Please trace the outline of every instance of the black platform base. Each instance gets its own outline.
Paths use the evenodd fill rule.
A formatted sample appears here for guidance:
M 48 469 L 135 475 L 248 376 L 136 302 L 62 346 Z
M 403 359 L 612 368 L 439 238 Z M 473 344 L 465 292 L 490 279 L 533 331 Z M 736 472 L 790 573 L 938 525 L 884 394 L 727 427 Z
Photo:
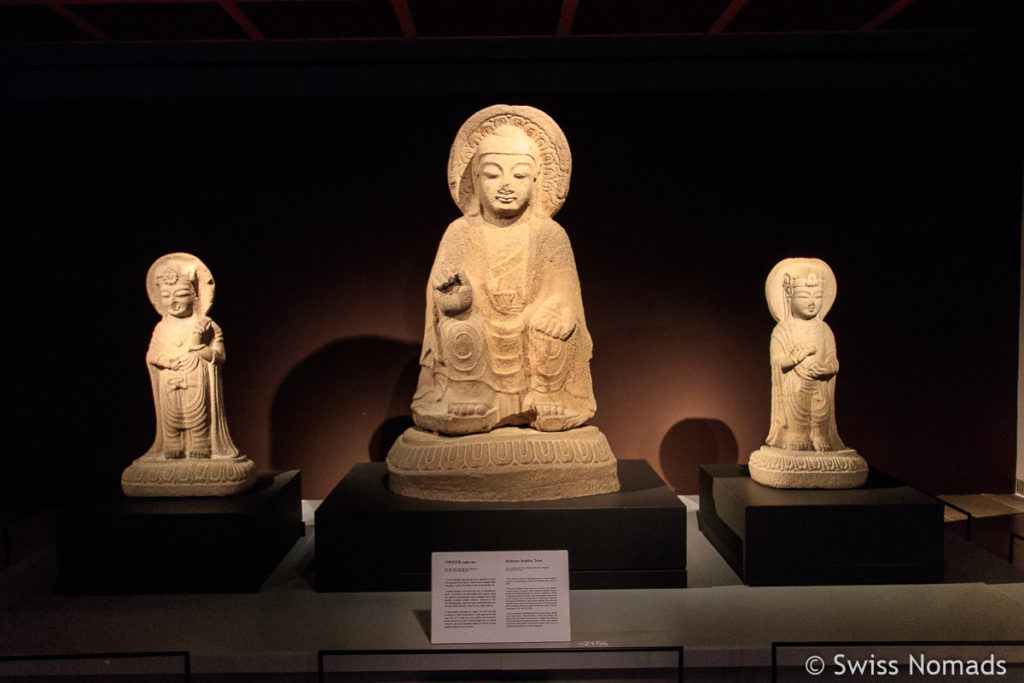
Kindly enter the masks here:
M 304 531 L 301 513 L 300 476 L 298 470 L 261 473 L 252 489 L 240 495 L 220 498 L 127 498 L 120 494 L 80 500 L 61 512 L 57 530 L 58 589 L 65 594 L 115 594 L 249 592 L 257 590 Z
M 357 463 L 316 511 L 315 563 L 317 591 L 359 591 L 430 590 L 430 552 L 529 550 L 569 550 L 570 588 L 585 589 L 686 587 L 686 508 L 645 460 L 618 461 L 620 492 L 561 500 L 507 503 L 429 501 L 394 494 L 388 489 L 385 463 Z
M 923 583 L 941 582 L 943 575 L 943 505 L 938 501 L 873 468 L 865 485 L 859 489 L 833 490 L 786 490 L 769 488 L 753 481 L 744 465 L 707 465 L 700 467 L 700 493 L 699 528 L 747 585 L 773 585 Z

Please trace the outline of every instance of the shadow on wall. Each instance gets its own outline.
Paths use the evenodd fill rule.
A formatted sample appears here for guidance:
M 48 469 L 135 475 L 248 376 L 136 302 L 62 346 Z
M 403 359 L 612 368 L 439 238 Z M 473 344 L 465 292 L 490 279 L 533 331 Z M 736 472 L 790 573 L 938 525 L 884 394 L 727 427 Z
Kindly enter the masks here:
M 734 464 L 738 462 L 738 446 L 735 436 L 726 424 L 718 420 L 711 419 L 690 418 L 681 421 L 672 426 L 662 440 L 659 451 L 659 461 L 662 472 L 676 494 L 697 494 L 699 486 L 699 466 L 706 464 Z
M 419 345 L 388 339 L 366 337 L 340 340 L 323 348 L 299 364 L 285 379 L 274 398 L 271 417 L 271 468 L 276 469 L 299 469 L 302 473 L 302 498 L 323 499 L 355 463 L 382 460 L 396 437 L 412 422 L 409 406 L 417 382 Z

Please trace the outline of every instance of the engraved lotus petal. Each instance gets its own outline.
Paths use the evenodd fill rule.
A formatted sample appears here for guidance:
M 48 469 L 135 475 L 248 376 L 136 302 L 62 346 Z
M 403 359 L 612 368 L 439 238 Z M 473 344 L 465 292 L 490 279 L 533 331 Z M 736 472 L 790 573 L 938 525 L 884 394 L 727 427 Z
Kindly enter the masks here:
M 448 447 L 443 450 L 441 460 L 443 469 L 458 469 L 465 466 L 467 449 L 463 447 L 454 448 Z
M 434 470 L 438 468 L 440 464 L 440 451 L 433 449 L 425 449 L 422 454 L 419 460 L 419 469 L 428 470 Z
M 475 444 L 467 449 L 466 458 L 467 464 L 471 467 L 482 467 L 487 465 L 489 461 L 486 448 L 478 444 Z
M 534 455 L 528 447 L 527 442 L 518 442 L 510 445 L 514 450 L 516 462 L 520 464 L 528 464 L 534 461 Z
M 512 463 L 514 455 L 512 450 L 507 443 L 489 444 L 490 459 L 493 464 L 501 466 L 508 465 Z
M 548 441 L 540 441 L 535 444 L 537 462 L 545 464 L 553 462 L 555 458 L 555 452 L 553 447 Z

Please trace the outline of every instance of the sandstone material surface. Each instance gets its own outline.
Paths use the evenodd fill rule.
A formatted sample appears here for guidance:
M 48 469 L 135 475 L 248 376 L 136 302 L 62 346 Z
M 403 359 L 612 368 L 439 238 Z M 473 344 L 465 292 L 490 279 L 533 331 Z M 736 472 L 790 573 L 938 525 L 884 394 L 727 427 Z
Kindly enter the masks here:
M 407 431 L 387 456 L 392 490 L 408 495 L 449 500 L 535 500 L 585 495 L 617 489 L 615 461 L 603 436 L 593 428 L 578 431 L 596 412 L 590 369 L 592 342 L 586 323 L 574 255 L 566 232 L 552 217 L 566 200 L 571 173 L 571 154 L 562 130 L 546 113 L 529 106 L 495 105 L 475 113 L 459 129 L 449 155 L 448 179 L 451 196 L 462 213 L 442 235 L 426 288 L 426 313 L 418 383 L 410 408 L 418 430 Z M 453 465 L 451 470 L 432 468 L 436 461 Z M 461 458 L 459 467 L 445 458 Z
M 765 445 L 750 456 L 749 466 L 751 477 L 759 483 L 778 488 L 856 488 L 866 481 L 869 466 L 855 451 L 845 446 L 838 434 L 835 415 L 835 387 L 839 366 L 834 335 L 823 319 L 835 301 L 837 285 L 833 271 L 824 261 L 814 258 L 787 258 L 777 264 L 766 279 L 765 292 L 769 308 L 777 323 L 772 333 L 770 345 L 771 378 L 771 423 Z
M 774 488 L 793 489 L 807 488 L 824 489 L 844 489 L 861 487 L 865 482 L 869 472 L 867 462 L 852 449 L 827 452 L 803 451 L 787 451 L 763 445 L 759 450 L 751 454 L 748 465 L 751 477 L 754 481 Z
M 196 256 L 180 252 L 161 256 L 148 270 L 146 282 L 149 298 L 161 319 L 154 329 L 146 358 L 152 388 L 157 427 L 154 441 L 147 452 L 131 464 L 122 474 L 122 489 L 127 496 L 224 496 L 246 491 L 256 482 L 255 464 L 239 452 L 229 433 L 224 406 L 221 370 L 226 357 L 222 330 L 207 314 L 213 302 L 215 285 L 211 272 Z
M 418 498 L 459 501 L 517 501 L 557 499 L 613 492 L 619 489 L 616 460 L 604 435 L 595 426 L 585 426 L 563 432 L 542 432 L 526 427 L 504 427 L 486 433 L 457 436 L 440 435 L 411 427 L 399 437 L 388 455 L 389 487 L 396 493 Z
M 460 128 L 449 157 L 448 178 L 452 196 L 463 213 L 443 234 L 426 287 L 426 315 L 418 384 L 412 403 L 413 420 L 424 429 L 445 434 L 480 433 L 503 425 L 528 425 L 539 431 L 563 431 L 583 424 L 596 410 L 589 365 L 593 347 L 586 324 L 573 252 L 566 231 L 551 218 L 566 198 L 572 162 L 562 130 L 546 114 L 531 107 L 496 105 L 475 114 Z

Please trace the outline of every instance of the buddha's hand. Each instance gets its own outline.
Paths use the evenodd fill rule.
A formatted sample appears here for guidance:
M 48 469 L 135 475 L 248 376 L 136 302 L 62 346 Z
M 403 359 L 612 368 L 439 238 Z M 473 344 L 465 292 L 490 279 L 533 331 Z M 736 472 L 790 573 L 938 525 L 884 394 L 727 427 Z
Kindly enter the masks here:
M 203 342 L 203 337 L 206 331 L 206 327 L 201 321 L 196 321 L 193 325 L 190 341 L 190 350 L 194 350 L 199 347 L 205 345 Z
M 213 362 L 215 354 L 212 348 L 206 344 L 198 344 L 190 347 L 189 352 L 197 356 L 201 359 L 208 362 Z
M 556 297 L 545 302 L 533 315 L 531 319 L 531 326 L 538 332 L 549 337 L 565 341 L 571 335 L 575 328 L 576 322 L 570 307 Z
M 197 359 L 202 356 L 195 351 L 191 349 L 186 352 L 178 356 L 171 359 L 169 366 L 173 371 L 186 371 L 194 368 L 199 364 Z
M 211 363 L 215 355 L 213 349 L 204 340 L 207 336 L 208 329 L 206 321 L 197 320 L 193 327 L 192 336 L 190 340 L 189 353 L 197 356 L 201 359 Z
M 455 287 L 469 285 L 468 279 L 464 272 L 460 270 L 454 270 L 442 268 L 438 273 L 433 282 L 433 287 L 440 292 L 445 292 Z
M 806 363 L 802 366 L 804 375 L 811 379 L 820 380 L 827 380 L 836 374 L 835 369 L 829 365 L 815 360 Z
M 472 303 L 472 288 L 464 271 L 459 270 L 441 269 L 431 283 L 436 293 L 435 298 L 437 306 L 442 313 L 449 316 L 457 315 L 469 309 Z
M 789 355 L 794 365 L 800 364 L 806 358 L 811 355 L 815 354 L 816 350 L 814 346 L 806 343 L 797 343 Z

